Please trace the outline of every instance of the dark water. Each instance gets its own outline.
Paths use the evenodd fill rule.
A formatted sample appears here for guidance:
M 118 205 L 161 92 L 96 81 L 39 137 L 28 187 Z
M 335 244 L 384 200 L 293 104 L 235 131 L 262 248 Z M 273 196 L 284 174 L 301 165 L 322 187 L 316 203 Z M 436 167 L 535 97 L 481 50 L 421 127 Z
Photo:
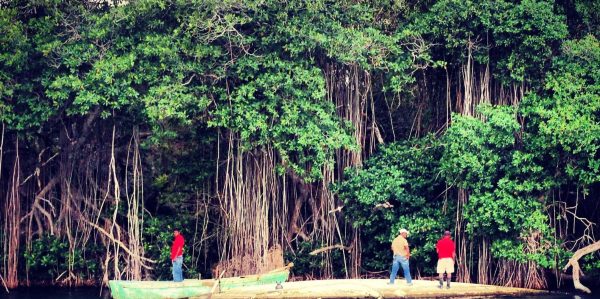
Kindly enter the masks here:
M 13 290 L 8 294 L 2 289 L 0 289 L 0 298 L 5 299 L 77 299 L 110 299 L 110 295 L 108 289 L 104 289 L 100 297 L 100 288 L 26 288 Z M 487 297 L 467 297 L 470 298 L 483 298 L 506 299 L 518 298 L 527 299 L 600 299 L 600 292 L 596 291 L 596 294 L 588 295 L 578 295 L 562 293 L 554 293 L 549 295 L 537 296 L 505 297 L 507 296 Z
M 49 287 L 47 288 L 23 288 L 12 290 L 7 294 L 4 289 L 0 289 L 0 298 L 5 299 L 111 299 L 109 289 L 102 289 L 102 297 L 100 294 L 100 288 L 61 288 Z
M 600 294 L 596 295 L 593 294 L 589 295 L 578 295 L 562 293 L 554 293 L 556 294 L 537 296 L 530 296 L 508 297 L 491 297 L 494 298 L 498 298 L 507 299 L 512 298 L 533 299 L 600 299 Z

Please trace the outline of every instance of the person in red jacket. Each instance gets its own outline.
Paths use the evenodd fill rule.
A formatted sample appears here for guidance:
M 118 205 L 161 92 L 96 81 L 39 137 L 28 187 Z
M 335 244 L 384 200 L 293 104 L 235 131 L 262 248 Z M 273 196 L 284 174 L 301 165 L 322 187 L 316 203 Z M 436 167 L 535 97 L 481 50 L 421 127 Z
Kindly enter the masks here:
M 173 267 L 172 274 L 173 272 L 173 279 L 175 282 L 179 282 L 183 281 L 182 265 L 183 263 L 183 248 L 185 241 L 183 237 L 180 233 L 178 229 L 174 229 L 174 239 L 171 248 L 171 259 Z
M 451 237 L 450 231 L 445 231 L 443 237 L 437 242 L 436 247 L 436 251 L 438 254 L 437 272 L 439 275 L 439 284 L 438 288 L 443 288 L 443 280 L 444 272 L 448 273 L 447 274 L 447 288 L 450 288 L 451 277 L 454 270 L 454 263 L 456 256 L 455 249 L 455 245 Z

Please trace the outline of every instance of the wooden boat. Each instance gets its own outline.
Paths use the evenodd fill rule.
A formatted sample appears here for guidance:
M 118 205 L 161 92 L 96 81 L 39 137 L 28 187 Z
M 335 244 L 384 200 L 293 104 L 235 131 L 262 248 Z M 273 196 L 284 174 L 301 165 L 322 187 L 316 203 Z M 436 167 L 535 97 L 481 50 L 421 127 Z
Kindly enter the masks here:
M 198 297 L 211 293 L 211 288 L 203 284 L 202 280 L 184 280 L 183 282 L 161 281 L 136 281 L 110 280 L 109 283 L 111 294 L 114 299 L 152 299 L 179 298 Z
M 193 279 L 187 279 L 182 282 L 162 281 L 133 281 L 113 280 L 109 281 L 109 285 L 113 299 L 170 299 L 194 297 L 199 297 L 216 292 L 223 292 L 230 289 L 259 285 L 273 284 L 275 290 L 276 284 L 284 282 L 289 278 L 289 268 L 294 265 L 291 264 L 285 267 L 261 274 L 215 279 L 207 279 L 203 280 Z

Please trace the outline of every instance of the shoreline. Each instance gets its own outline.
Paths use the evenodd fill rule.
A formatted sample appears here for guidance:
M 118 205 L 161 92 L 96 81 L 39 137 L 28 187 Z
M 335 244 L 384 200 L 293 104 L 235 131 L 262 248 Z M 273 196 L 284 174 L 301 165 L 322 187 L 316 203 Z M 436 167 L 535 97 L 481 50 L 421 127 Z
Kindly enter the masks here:
M 290 299 L 319 298 L 418 298 L 464 297 L 501 296 L 544 295 L 551 294 L 551 291 L 476 284 L 452 282 L 450 290 L 446 288 L 446 284 L 442 289 L 437 288 L 438 282 L 429 280 L 413 280 L 413 285 L 409 287 L 403 279 L 398 279 L 395 285 L 387 285 L 388 279 L 338 279 L 334 280 L 323 280 L 288 282 L 282 283 L 283 289 L 275 289 L 274 285 L 256 286 L 234 289 L 219 293 L 213 293 L 211 297 L 224 299 L 239 298 L 286 298 Z M 193 298 L 199 299 L 204 297 Z

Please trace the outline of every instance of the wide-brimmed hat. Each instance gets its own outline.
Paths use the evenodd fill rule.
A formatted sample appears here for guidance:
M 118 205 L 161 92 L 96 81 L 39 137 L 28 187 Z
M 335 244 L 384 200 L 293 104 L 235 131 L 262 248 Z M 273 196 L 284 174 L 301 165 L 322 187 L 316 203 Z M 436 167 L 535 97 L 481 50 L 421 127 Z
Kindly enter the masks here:
M 409 231 L 403 228 L 399 230 L 399 234 L 406 233 L 408 237 L 409 234 L 410 235 Z

